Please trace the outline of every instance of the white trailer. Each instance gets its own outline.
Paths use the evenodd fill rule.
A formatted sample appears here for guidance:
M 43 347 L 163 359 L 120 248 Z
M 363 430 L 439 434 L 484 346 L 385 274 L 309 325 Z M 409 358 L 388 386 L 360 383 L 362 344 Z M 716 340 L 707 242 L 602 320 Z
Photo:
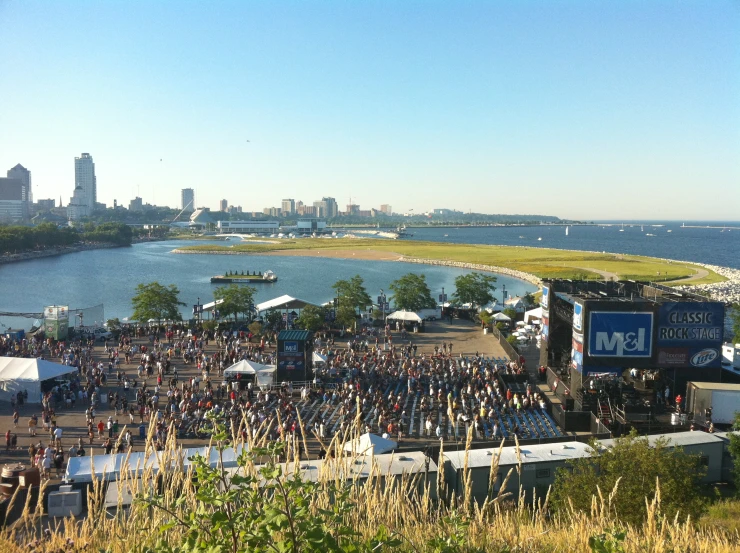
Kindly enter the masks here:
M 722 349 L 723 353 L 722 364 L 726 366 L 730 366 L 734 369 L 740 369 L 740 344 L 725 343 Z
M 733 424 L 735 417 L 735 413 L 740 411 L 740 384 L 700 382 L 688 382 L 687 387 L 686 411 L 693 415 L 694 421 L 707 422 L 707 409 L 711 409 L 711 422 L 718 424 Z

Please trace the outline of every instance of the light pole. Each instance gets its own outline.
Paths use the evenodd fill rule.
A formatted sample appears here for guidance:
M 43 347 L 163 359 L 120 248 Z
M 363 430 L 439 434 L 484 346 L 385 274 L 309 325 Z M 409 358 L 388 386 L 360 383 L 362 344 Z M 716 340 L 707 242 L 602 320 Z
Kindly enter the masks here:
M 506 300 L 506 286 L 504 283 L 502 286 L 502 303 L 505 304 Z
M 386 299 L 387 299 L 383 289 L 380 289 L 379 303 L 381 308 L 383 321 L 383 325 L 385 325 L 385 311 Z

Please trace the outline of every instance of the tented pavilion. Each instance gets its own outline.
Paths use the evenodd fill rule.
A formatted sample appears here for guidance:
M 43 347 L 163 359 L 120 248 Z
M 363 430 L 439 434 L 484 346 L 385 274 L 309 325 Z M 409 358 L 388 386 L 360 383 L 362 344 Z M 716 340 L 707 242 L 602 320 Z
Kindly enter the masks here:
M 407 322 L 415 322 L 419 323 L 422 322 L 422 317 L 418 313 L 411 311 L 397 311 L 385 317 L 389 320 L 395 320 Z
M 343 447 L 344 451 L 358 455 L 369 454 L 375 455 L 380 454 L 387 453 L 394 450 L 397 446 L 397 442 L 393 441 L 371 433 L 366 433 L 357 438 L 346 442 Z
M 256 311 L 260 313 L 273 309 L 281 311 L 296 309 L 302 309 L 310 305 L 317 307 L 320 307 L 316 304 L 287 295 L 285 295 L 260 303 L 255 306 Z
M 273 385 L 276 370 L 276 366 L 272 365 L 265 365 L 247 359 L 239 361 L 224 371 L 224 377 L 236 378 L 239 374 L 253 376 L 256 383 L 260 387 Z
M 75 367 L 52 362 L 40 359 L 30 358 L 0 357 L 0 401 L 10 401 L 12 394 L 28 391 L 28 403 L 35 404 L 41 403 L 42 390 L 48 389 L 44 382 L 51 388 L 51 381 L 65 375 L 78 372 Z

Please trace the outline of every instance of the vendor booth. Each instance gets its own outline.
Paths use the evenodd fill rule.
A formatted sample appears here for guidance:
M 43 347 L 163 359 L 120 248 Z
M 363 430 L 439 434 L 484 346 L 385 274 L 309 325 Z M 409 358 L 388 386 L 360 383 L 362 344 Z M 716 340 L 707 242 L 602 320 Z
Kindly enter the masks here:
M 41 403 L 41 394 L 54 386 L 54 379 L 77 372 L 75 367 L 33 358 L 0 357 L 0 401 L 10 401 L 12 395 L 26 391 L 28 392 L 28 403 L 35 404 Z

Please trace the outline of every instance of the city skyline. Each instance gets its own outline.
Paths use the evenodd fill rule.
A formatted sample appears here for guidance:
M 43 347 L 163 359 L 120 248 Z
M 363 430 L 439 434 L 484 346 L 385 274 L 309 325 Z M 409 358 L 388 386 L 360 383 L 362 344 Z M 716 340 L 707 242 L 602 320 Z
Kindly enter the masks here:
M 200 189 L 197 204 L 215 209 L 222 198 L 251 212 L 280 204 L 282 198 L 331 198 L 368 207 L 390 202 L 396 212 L 445 207 L 489 213 L 531 213 L 583 220 L 655 218 L 658 204 L 663 219 L 736 220 L 740 196 L 740 43 L 740 13 L 733 2 L 590 3 L 573 2 L 353 4 L 311 2 L 301 5 L 225 2 L 210 10 L 196 4 L 117 4 L 11 2 L 0 5 L 5 31 L 0 37 L 0 72 L 25 78 L 11 80 L 0 106 L 0 126 L 13 131 L 0 134 L 0 167 L 24 166 L 33 172 L 33 198 L 71 198 L 76 183 L 70 159 L 88 151 L 95 158 L 98 203 L 125 205 L 138 196 L 155 205 L 176 205 L 181 188 Z M 195 44 L 188 36 L 212 36 L 207 44 Z M 80 74 L 90 77 L 81 88 Z M 722 201 L 705 191 L 722 193 Z M 74 33 L 81 25 L 91 32 Z

